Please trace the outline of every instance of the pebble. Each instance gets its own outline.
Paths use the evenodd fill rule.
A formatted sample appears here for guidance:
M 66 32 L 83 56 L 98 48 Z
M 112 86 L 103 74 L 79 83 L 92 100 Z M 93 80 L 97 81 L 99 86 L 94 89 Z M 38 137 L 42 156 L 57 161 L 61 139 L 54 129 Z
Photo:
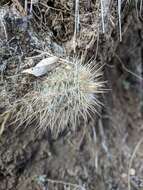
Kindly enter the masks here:
M 129 172 L 129 173 L 131 176 L 135 176 L 135 172 L 136 173 L 134 168 L 131 168 Z

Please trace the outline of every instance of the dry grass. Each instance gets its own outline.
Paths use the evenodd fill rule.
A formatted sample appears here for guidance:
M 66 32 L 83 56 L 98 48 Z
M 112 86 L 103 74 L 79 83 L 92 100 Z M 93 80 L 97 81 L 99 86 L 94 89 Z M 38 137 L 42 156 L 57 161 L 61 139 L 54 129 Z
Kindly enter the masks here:
M 136 156 L 138 149 L 139 151 L 140 146 L 143 142 L 143 138 L 141 138 L 138 142 L 134 149 L 133 153 L 132 154 L 129 162 L 128 175 L 128 190 L 131 190 L 131 186 L 130 177 L 130 171 L 132 167 L 133 161 Z

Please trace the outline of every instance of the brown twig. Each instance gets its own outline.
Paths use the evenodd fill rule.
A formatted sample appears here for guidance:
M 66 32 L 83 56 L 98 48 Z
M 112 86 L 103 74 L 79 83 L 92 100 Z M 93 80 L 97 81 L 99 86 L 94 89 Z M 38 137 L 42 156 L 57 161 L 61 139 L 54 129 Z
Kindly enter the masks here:
M 13 4 L 15 5 L 22 16 L 26 16 L 27 15 L 26 12 L 20 3 L 19 0 L 12 0 Z

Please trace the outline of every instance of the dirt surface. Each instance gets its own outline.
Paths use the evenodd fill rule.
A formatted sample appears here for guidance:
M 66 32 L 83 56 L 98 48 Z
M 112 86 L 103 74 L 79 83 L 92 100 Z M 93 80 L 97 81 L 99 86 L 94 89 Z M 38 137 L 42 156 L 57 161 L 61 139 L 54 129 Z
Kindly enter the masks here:
M 108 23 L 105 35 L 102 34 L 102 30 L 100 10 L 100 4 L 95 1 L 81 1 L 80 8 L 81 25 L 76 44 L 76 49 L 78 56 L 82 56 L 83 62 L 90 60 L 93 56 L 98 64 L 105 64 L 104 69 L 104 79 L 108 81 L 107 84 L 108 92 L 103 94 L 100 98 L 104 105 L 100 111 L 100 116 L 95 115 L 85 123 L 81 121 L 79 126 L 74 131 L 69 127 L 60 133 L 58 137 L 54 138 L 48 129 L 44 134 L 37 135 L 34 122 L 29 127 L 21 126 L 18 130 L 16 125 L 10 125 L 8 120 L 2 130 L 3 122 L 1 118 L 0 139 L 0 190 L 67 190 L 71 189 L 86 190 L 141 190 L 143 187 L 143 145 L 142 141 L 143 129 L 143 83 L 142 78 L 143 50 L 143 23 L 135 8 L 122 4 L 122 24 L 123 38 L 121 43 L 119 41 L 117 13 L 113 1 L 110 8 L 113 16 Z M 18 9 L 11 8 L 12 2 L 5 6 L 3 1 L 0 10 L 1 16 L 0 37 L 0 56 L 1 86 L 8 90 L 9 95 L 3 97 L 1 92 L 0 109 L 1 115 L 5 111 L 9 101 L 11 103 L 27 92 L 27 88 L 31 88 L 30 84 L 35 78 L 27 77 L 23 78 L 19 73 L 24 69 L 28 68 L 34 65 L 45 56 L 30 58 L 38 55 L 42 52 L 48 52 L 62 57 L 71 56 L 75 48 L 71 46 L 74 33 L 74 4 L 71 0 L 65 1 L 43 1 L 41 0 L 39 6 L 33 5 L 33 17 L 29 12 L 27 17 L 20 14 Z M 19 1 L 23 7 L 24 5 L 23 1 Z M 12 77 L 18 75 L 18 77 Z

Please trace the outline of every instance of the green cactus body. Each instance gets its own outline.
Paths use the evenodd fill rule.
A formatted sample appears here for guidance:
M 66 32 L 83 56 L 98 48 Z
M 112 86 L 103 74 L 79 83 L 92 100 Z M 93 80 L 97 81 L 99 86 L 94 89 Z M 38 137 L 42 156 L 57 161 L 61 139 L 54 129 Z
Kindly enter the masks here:
M 99 105 L 96 93 L 103 93 L 103 83 L 99 80 L 102 75 L 99 69 L 88 67 L 90 66 L 83 65 L 78 62 L 75 64 L 65 62 L 60 64 L 59 66 L 41 80 L 38 80 L 37 83 L 32 91 L 28 93 L 16 103 L 15 109 L 11 108 L 17 112 L 11 115 L 17 115 L 14 119 L 15 122 L 18 123 L 18 126 L 24 125 L 28 126 L 33 120 L 37 121 L 36 125 L 39 132 L 42 132 L 48 128 L 53 132 L 54 136 L 58 136 L 58 135 L 65 127 L 70 126 L 75 129 L 80 117 L 86 122 L 87 118 L 90 114 L 89 115 L 90 111 L 97 112 L 97 105 Z M 19 107 L 19 109 L 16 108 Z

